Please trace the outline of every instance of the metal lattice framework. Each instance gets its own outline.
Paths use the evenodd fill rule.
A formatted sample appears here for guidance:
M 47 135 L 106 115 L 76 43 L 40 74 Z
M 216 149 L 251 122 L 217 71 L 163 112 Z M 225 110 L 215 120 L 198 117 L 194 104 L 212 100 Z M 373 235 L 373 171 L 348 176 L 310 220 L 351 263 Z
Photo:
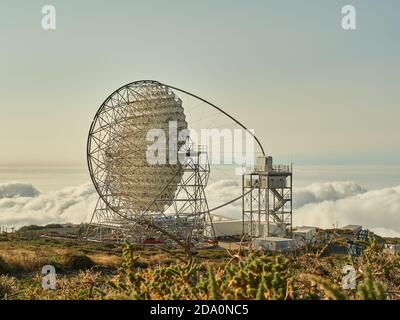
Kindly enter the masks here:
M 246 173 L 242 176 L 242 218 L 243 224 L 242 229 L 242 233 L 250 238 L 269 236 L 278 236 L 283 237 L 292 235 L 292 167 L 288 165 L 280 165 L 267 168 L 256 168 L 253 171 Z M 250 222 L 245 225 L 245 221 Z
M 204 190 L 208 180 L 209 166 L 206 153 L 198 147 L 191 144 L 189 136 L 183 140 L 178 139 L 170 127 L 171 122 L 175 123 L 176 133 L 188 128 L 181 100 L 175 95 L 169 87 L 155 81 L 139 81 L 127 85 L 117 90 L 108 97 L 97 112 L 91 126 L 88 141 L 87 152 L 89 169 L 93 183 L 100 197 L 98 202 L 87 234 L 88 238 L 97 239 L 128 240 L 134 242 L 152 241 L 165 243 L 173 241 L 178 242 L 200 242 L 207 238 L 213 238 L 213 232 L 209 217 L 209 212 Z M 153 142 L 148 142 L 147 135 L 150 129 L 160 130 L 166 133 L 166 146 L 164 151 L 166 163 L 149 163 L 146 153 Z

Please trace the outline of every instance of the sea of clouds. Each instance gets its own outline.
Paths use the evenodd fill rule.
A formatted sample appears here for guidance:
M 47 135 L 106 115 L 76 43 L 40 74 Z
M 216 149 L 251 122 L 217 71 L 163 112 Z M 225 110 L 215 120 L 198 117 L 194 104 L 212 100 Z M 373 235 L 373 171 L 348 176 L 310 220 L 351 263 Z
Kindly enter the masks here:
M 309 225 L 322 227 L 343 226 L 349 224 L 359 224 L 384 236 L 400 236 L 400 186 L 386 188 L 374 190 L 366 190 L 355 182 L 335 182 L 315 183 L 303 188 L 295 188 L 294 193 L 294 225 Z M 31 224 L 43 225 L 50 223 L 64 223 L 68 222 L 77 223 L 90 221 L 98 196 L 91 183 L 85 184 L 56 191 L 42 193 L 35 186 L 25 183 L 2 183 L 0 187 L 0 225 L 18 227 Z M 228 180 L 222 180 L 211 184 L 207 188 L 209 207 L 212 208 L 230 200 L 240 195 L 241 187 L 236 181 Z M 241 200 L 214 212 L 217 214 L 237 218 L 241 218 Z
M 31 184 L 17 183 L 8 183 L 4 184 L 0 184 L 0 225 L 7 226 L 13 226 L 17 228 L 22 226 L 31 224 L 42 225 L 50 223 L 64 223 L 68 222 L 77 223 L 89 221 L 97 200 L 97 195 L 91 183 L 84 184 L 79 186 L 66 188 L 58 191 L 42 193 Z

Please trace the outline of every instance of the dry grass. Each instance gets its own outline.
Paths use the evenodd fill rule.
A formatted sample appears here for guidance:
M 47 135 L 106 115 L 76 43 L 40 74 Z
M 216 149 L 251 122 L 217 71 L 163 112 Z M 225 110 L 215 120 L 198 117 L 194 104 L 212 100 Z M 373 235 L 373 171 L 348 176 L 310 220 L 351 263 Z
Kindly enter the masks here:
M 98 266 L 108 268 L 117 268 L 121 261 L 121 256 L 113 253 L 106 253 L 102 251 L 96 251 L 89 247 L 76 245 L 75 247 L 71 246 L 62 246 L 62 244 L 55 243 L 39 243 L 23 241 L 19 242 L 15 241 L 16 242 L 0 242 L 0 255 L 11 271 L 15 273 L 22 272 L 39 272 L 43 266 L 49 264 L 59 268 L 68 267 L 68 257 L 80 255 L 84 255 L 88 257 Z
M 122 259 L 120 256 L 112 255 L 100 254 L 96 254 L 94 255 L 88 255 L 94 262 L 96 265 L 108 268 L 117 268 L 121 265 Z
M 55 266 L 57 270 L 67 269 L 71 269 L 68 257 L 75 255 L 84 255 L 91 259 L 96 267 L 117 271 L 122 261 L 122 253 L 121 246 L 117 247 L 115 245 L 72 242 L 63 242 L 47 239 L 36 239 L 34 240 L 26 240 L 0 241 L 0 255 L 12 273 L 40 272 L 41 268 L 45 265 L 49 264 Z M 167 266 L 178 262 L 178 256 L 183 254 L 178 250 L 172 254 L 164 252 L 152 247 L 143 247 L 138 246 L 135 250 L 140 258 L 137 264 L 142 268 L 160 266 Z M 204 250 L 196 253 L 195 258 L 199 261 L 212 260 L 213 264 L 223 261 L 228 257 L 227 253 L 225 249 L 218 249 L 216 250 Z
M 55 254 L 47 254 L 40 252 L 23 249 L 18 250 L 14 249 L 15 250 L 1 250 L 0 253 L 4 260 L 11 269 L 11 270 L 28 271 L 37 270 L 45 265 L 57 262 Z

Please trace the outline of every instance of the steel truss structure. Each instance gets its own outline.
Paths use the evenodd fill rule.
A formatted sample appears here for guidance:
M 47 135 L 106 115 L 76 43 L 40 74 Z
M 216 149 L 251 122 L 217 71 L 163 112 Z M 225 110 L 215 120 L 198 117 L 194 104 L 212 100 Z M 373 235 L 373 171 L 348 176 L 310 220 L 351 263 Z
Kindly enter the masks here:
M 153 81 L 139 81 L 127 85 L 117 90 L 108 97 L 99 109 L 92 123 L 88 139 L 87 152 L 89 169 L 93 183 L 100 197 L 87 232 L 87 238 L 95 240 L 126 240 L 132 242 L 146 242 L 163 243 L 182 242 L 195 244 L 214 237 L 209 215 L 209 210 L 204 191 L 208 181 L 209 165 L 206 153 L 200 148 L 192 145 L 188 136 L 184 139 L 178 139 L 177 134 L 188 127 L 181 101 L 168 86 Z M 149 161 L 148 155 L 154 141 L 149 142 L 148 135 L 152 128 L 165 133 L 165 148 L 158 148 L 157 155 L 164 155 L 165 161 L 158 159 L 154 162 Z M 175 124 L 171 129 L 171 122 Z
M 271 158 L 271 166 L 256 166 L 255 169 L 242 175 L 242 235 L 246 238 L 253 238 L 267 236 L 292 237 L 292 167 L 288 165 L 284 165 L 272 166 L 272 157 L 259 157 L 262 159 Z

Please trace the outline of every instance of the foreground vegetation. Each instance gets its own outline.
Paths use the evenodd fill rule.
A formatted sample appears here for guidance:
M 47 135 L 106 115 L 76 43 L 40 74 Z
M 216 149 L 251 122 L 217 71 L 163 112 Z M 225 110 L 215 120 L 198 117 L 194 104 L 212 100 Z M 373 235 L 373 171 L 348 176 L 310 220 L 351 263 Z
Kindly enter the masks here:
M 400 261 L 399 256 L 387 254 L 377 242 L 373 241 L 364 252 L 363 256 L 353 259 L 346 255 L 324 255 L 316 249 L 293 256 L 260 254 L 241 248 L 236 251 L 230 251 L 219 248 L 194 252 L 194 260 L 189 263 L 185 263 L 179 260 L 180 251 L 163 252 L 155 248 L 126 245 L 69 242 L 50 239 L 27 240 L 22 238 L 13 239 L 2 237 L 0 243 L 0 299 L 267 299 L 400 299 Z M 56 267 L 57 273 L 56 290 L 44 290 L 41 285 L 42 276 L 39 271 L 46 263 Z M 345 290 L 341 288 L 342 268 L 346 265 L 352 265 L 356 271 L 357 286 L 355 290 Z

